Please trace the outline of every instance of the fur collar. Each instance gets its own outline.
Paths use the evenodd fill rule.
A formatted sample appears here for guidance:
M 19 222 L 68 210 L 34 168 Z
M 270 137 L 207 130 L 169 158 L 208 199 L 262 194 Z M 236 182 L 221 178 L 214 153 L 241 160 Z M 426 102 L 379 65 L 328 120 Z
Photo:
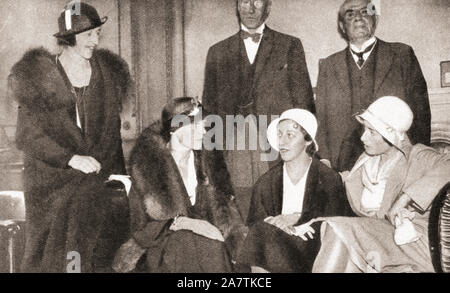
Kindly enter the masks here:
M 175 162 L 166 143 L 160 134 L 162 125 L 159 121 L 143 131 L 131 153 L 130 162 L 133 184 L 131 198 L 137 200 L 137 204 L 151 219 L 163 221 L 172 219 L 179 215 L 191 216 L 190 211 L 191 203 Z M 207 151 L 195 151 L 195 166 L 197 174 L 197 196 L 202 196 L 202 203 L 199 209 L 204 214 L 200 216 L 215 226 L 221 231 L 229 246 L 232 255 L 236 256 L 238 249 L 244 241 L 247 231 L 237 208 L 230 194 L 231 186 L 228 173 L 225 166 L 215 153 Z
M 131 174 L 137 191 L 143 198 L 147 214 L 154 219 L 161 220 L 171 219 L 179 215 L 189 215 L 189 209 L 191 205 L 189 198 L 177 166 L 166 143 L 160 134 L 161 126 L 159 122 L 144 130 L 137 142 L 130 157 Z M 228 196 L 226 189 L 222 186 L 227 184 L 226 180 L 222 178 L 222 181 L 216 179 L 214 172 L 216 172 L 213 160 L 208 151 L 194 151 L 195 157 L 195 165 L 198 184 L 197 189 L 197 196 L 203 195 L 210 204 L 213 213 L 218 214 L 221 209 L 227 206 Z M 214 218 L 210 220 L 214 223 Z
M 9 76 L 9 84 L 12 89 L 13 98 L 20 104 L 35 110 L 55 110 L 64 107 L 70 106 L 71 100 L 71 96 L 70 91 L 67 87 L 63 77 L 59 71 L 56 64 L 56 56 L 52 54 L 47 50 L 41 47 L 32 49 L 25 53 L 21 60 L 14 65 Z M 127 95 L 131 84 L 131 80 L 127 64 L 121 57 L 107 50 L 101 49 L 95 51 L 91 61 L 99 63 L 101 69 L 106 69 L 110 78 L 110 82 L 114 85 L 119 99 L 124 99 Z
M 147 214 L 154 219 L 159 220 L 164 220 L 171 219 L 179 215 L 188 215 L 188 208 L 190 203 L 176 165 L 168 148 L 166 143 L 160 134 L 161 127 L 161 123 L 157 122 L 145 130 L 139 138 L 132 152 L 130 160 L 131 172 L 135 187 L 139 194 L 143 195 L 144 204 Z

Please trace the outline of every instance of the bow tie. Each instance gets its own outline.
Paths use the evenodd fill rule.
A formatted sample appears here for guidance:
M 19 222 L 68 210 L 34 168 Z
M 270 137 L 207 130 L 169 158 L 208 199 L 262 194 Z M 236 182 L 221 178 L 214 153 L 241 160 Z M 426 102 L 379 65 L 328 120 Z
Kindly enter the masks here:
M 363 55 L 371 51 L 374 46 L 376 43 L 375 41 L 374 43 L 365 49 L 364 51 L 360 52 L 355 52 L 355 51 L 351 49 L 351 52 L 358 57 L 358 61 L 357 64 L 361 67 L 363 66 L 365 61 L 363 57 Z
M 251 38 L 253 42 L 258 43 L 260 41 L 262 34 L 258 33 L 250 34 L 249 32 L 241 30 L 240 33 L 241 38 L 244 40 L 248 38 Z

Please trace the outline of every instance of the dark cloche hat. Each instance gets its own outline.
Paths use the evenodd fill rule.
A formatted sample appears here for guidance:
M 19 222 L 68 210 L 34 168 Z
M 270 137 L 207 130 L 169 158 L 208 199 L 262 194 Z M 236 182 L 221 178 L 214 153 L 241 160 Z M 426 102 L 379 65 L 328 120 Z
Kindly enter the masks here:
M 209 114 L 200 102 L 196 98 L 190 97 L 179 97 L 171 100 L 165 105 L 162 111 L 161 118 L 162 126 L 161 133 L 166 140 L 169 140 L 170 136 L 170 132 L 173 132 L 180 127 L 185 125 L 184 123 L 190 122 L 191 123 L 198 119 L 202 120 L 208 116 Z M 178 116 L 179 120 L 176 120 L 175 123 L 180 122 L 177 126 L 172 126 L 172 119 L 176 118 Z
M 96 9 L 92 6 L 83 2 L 77 1 L 73 1 L 68 3 L 58 19 L 59 31 L 58 33 L 54 34 L 55 37 L 60 38 L 84 32 L 85 31 L 96 28 L 102 25 L 107 21 L 108 17 L 99 18 L 100 17 Z

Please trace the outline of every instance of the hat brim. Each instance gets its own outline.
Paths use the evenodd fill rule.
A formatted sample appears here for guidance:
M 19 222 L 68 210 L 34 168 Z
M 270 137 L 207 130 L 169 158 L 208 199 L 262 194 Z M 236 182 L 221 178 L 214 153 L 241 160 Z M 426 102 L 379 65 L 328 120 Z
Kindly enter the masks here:
M 288 118 L 284 117 L 280 117 L 272 121 L 269 125 L 267 132 L 267 138 L 271 147 L 277 151 L 279 151 L 278 142 L 278 126 L 281 121 L 289 119 L 294 121 L 300 125 L 301 127 L 301 123 L 290 117 Z M 311 137 L 315 146 L 317 152 L 319 149 L 319 147 L 313 135 L 309 134 Z
M 355 117 L 359 123 L 364 124 L 364 121 L 366 121 L 382 136 L 390 143 L 398 148 L 401 148 L 401 143 L 399 138 L 396 134 L 395 130 L 394 130 L 389 126 L 366 110 L 365 112 L 359 115 L 355 116 Z M 390 127 L 393 130 L 389 131 Z
M 94 29 L 101 26 L 107 22 L 108 18 L 107 16 L 106 16 L 102 18 L 100 23 L 95 25 L 90 26 L 79 30 L 70 30 L 62 32 L 55 33 L 53 36 L 57 38 L 62 38 L 78 34 L 82 33 L 89 30 Z

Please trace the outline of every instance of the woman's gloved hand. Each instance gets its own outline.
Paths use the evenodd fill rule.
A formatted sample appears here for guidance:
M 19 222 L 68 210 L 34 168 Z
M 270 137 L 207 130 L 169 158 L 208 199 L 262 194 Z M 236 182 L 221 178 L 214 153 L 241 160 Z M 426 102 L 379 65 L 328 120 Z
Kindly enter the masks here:
M 314 221 L 310 221 L 308 222 L 295 227 L 292 227 L 292 229 L 290 229 L 290 234 L 301 238 L 305 241 L 307 241 L 314 238 L 313 233 L 314 235 L 315 231 L 311 226 L 311 225 L 313 222 Z M 308 238 L 307 236 L 309 236 L 309 240 Z
M 196 234 L 206 237 L 210 239 L 217 240 L 223 242 L 225 241 L 223 236 L 219 229 L 207 221 L 203 220 L 194 219 L 181 216 L 183 217 L 177 217 L 174 221 L 172 225 L 170 226 L 170 230 L 174 231 L 185 230 L 189 230 Z

